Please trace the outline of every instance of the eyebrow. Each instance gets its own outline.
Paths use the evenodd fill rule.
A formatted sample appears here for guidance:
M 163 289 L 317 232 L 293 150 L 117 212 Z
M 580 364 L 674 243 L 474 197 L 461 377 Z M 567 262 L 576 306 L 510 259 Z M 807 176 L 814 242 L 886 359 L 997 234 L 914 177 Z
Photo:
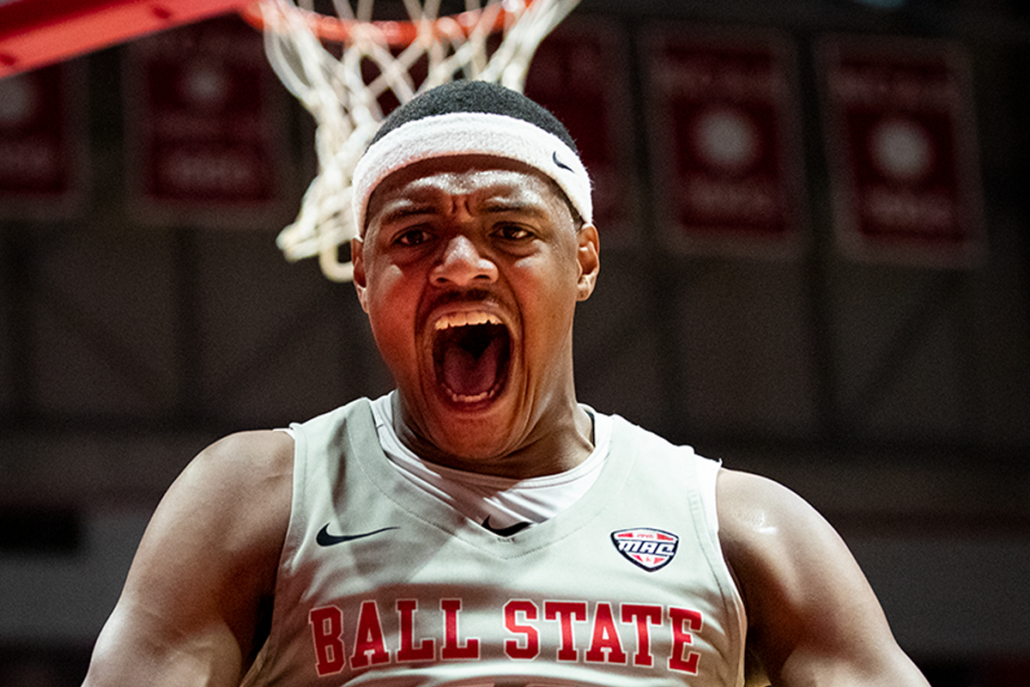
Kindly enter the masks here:
M 438 212 L 437 208 L 432 205 L 425 203 L 419 203 L 400 207 L 381 214 L 378 220 L 380 224 L 388 224 L 414 216 L 437 214 Z
M 527 203 L 492 199 L 485 202 L 482 207 L 483 212 L 492 215 L 511 213 L 522 213 L 538 219 L 546 217 L 547 213 L 543 207 L 536 203 Z M 434 202 L 415 201 L 382 213 L 379 218 L 379 224 L 388 224 L 416 216 L 441 214 L 439 208 Z
M 486 202 L 483 208 L 484 212 L 493 215 L 511 213 L 518 213 L 525 214 L 538 219 L 546 217 L 547 213 L 543 207 L 535 203 L 510 202 L 494 200 Z

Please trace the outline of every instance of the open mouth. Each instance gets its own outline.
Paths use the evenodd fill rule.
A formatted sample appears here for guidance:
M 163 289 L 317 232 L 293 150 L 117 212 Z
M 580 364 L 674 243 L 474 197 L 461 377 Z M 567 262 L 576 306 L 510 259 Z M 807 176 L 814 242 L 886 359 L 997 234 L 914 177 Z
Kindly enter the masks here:
M 502 390 L 507 379 L 511 340 L 508 330 L 495 315 L 481 312 L 466 312 L 445 316 L 435 323 L 433 352 L 437 381 L 451 402 L 458 404 L 475 404 L 494 398 Z

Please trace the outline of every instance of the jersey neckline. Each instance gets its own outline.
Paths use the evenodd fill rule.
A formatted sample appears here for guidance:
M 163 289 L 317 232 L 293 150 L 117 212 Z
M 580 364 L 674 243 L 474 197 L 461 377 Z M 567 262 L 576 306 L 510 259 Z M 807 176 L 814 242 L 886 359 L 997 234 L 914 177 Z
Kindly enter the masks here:
M 407 479 L 392 465 L 379 443 L 370 400 L 361 398 L 361 406 L 352 418 L 363 425 L 358 432 L 346 432 L 350 445 L 346 449 L 359 468 L 381 493 L 398 507 L 416 519 L 436 527 L 469 544 L 503 558 L 515 557 L 549 545 L 571 534 L 591 521 L 617 498 L 617 494 L 636 460 L 636 449 L 629 441 L 630 433 L 619 431 L 624 420 L 618 416 L 611 416 L 610 454 L 595 482 L 580 499 L 548 520 L 506 537 L 501 537 L 489 531 L 454 508 L 422 490 Z M 357 435 L 365 438 L 360 445 L 355 445 Z

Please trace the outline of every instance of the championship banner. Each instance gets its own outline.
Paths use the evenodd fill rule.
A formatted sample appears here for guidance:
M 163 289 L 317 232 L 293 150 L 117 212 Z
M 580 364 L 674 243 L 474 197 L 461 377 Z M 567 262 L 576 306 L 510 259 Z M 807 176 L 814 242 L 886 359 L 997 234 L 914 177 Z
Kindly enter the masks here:
M 67 218 L 79 209 L 84 195 L 84 123 L 85 83 L 79 63 L 64 63 L 0 79 L 0 218 L 15 219 L 52 220 Z
M 650 80 L 647 101 L 656 218 L 675 246 L 694 252 L 781 258 L 796 255 L 802 240 L 803 175 L 797 97 L 796 58 L 792 43 L 778 34 L 735 31 L 700 33 L 697 28 L 671 27 L 651 29 L 643 37 Z
M 628 62 L 628 39 L 616 24 L 599 20 L 587 20 L 573 16 L 561 24 L 541 43 L 531 63 L 525 86 L 526 95 L 552 112 L 565 124 L 576 143 L 582 160 L 592 178 L 595 222 L 605 239 L 606 248 L 630 243 L 636 222 L 635 166 L 632 157 L 632 130 L 626 123 L 632 118 L 626 66 Z
M 849 256 L 862 260 L 946 267 L 971 267 L 977 264 L 985 247 L 975 133 L 971 76 L 967 58 L 956 44 L 912 39 L 878 40 L 839 37 L 825 40 L 819 49 L 827 146 L 830 157 L 836 231 L 841 249 Z
M 126 47 L 125 91 L 131 202 L 139 210 L 140 218 L 149 223 L 214 227 L 277 228 L 290 214 L 283 196 L 281 164 L 285 157 L 284 102 L 266 58 L 261 34 L 237 18 L 225 17 L 146 37 Z

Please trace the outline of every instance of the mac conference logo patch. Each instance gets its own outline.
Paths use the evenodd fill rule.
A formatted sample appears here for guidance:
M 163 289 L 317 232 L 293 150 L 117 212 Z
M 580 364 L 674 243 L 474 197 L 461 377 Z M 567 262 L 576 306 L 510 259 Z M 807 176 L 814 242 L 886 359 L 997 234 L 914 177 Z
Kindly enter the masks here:
M 634 528 L 611 532 L 612 543 L 622 556 L 639 567 L 649 572 L 655 572 L 670 563 L 677 552 L 679 536 L 671 533 L 651 528 Z

